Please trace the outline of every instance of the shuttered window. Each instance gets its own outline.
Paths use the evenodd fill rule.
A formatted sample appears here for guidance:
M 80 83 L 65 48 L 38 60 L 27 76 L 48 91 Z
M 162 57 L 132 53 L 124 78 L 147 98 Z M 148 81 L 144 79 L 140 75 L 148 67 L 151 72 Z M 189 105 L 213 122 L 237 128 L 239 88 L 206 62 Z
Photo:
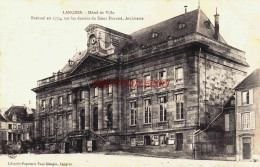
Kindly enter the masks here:
M 255 113 L 256 112 L 252 111 L 250 113 L 250 129 L 255 129 Z
M 225 114 L 225 131 L 230 131 L 229 122 L 230 122 L 229 115 L 230 114 Z
M 253 101 L 254 97 L 253 99 L 254 95 L 253 90 L 252 88 L 250 91 L 249 89 L 249 104 L 253 104 Z

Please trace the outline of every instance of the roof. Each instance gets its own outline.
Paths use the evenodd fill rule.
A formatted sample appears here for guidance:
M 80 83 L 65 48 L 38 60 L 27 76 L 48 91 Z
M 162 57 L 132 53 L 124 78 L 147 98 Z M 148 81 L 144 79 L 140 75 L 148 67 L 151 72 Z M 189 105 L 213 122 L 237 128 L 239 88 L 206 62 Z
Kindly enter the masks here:
M 258 85 L 260 84 L 260 68 L 258 69 L 257 69 L 254 71 L 241 82 L 234 88 L 236 89 L 241 89 L 253 86 Z
M 70 65 L 69 62 L 62 68 L 61 72 L 65 73 L 68 72 L 78 64 L 80 60 L 84 57 L 87 52 L 87 50 L 83 50 L 85 51 L 78 52 L 69 60 L 73 62 L 73 65 Z
M 2 115 L 1 113 L 0 115 L 0 122 L 7 122 L 7 121 Z
M 30 112 L 34 112 L 34 109 L 31 109 L 27 107 L 23 106 L 12 106 L 5 112 L 4 117 L 9 120 L 12 121 L 13 116 L 16 115 L 17 119 L 17 122 L 23 122 L 32 121 L 33 119 L 32 113 Z
M 209 20 L 205 14 L 199 9 L 193 11 L 174 17 L 170 19 L 154 25 L 140 30 L 130 34 L 132 37 L 132 39 L 140 44 L 147 45 L 151 45 L 155 44 L 160 43 L 169 39 L 169 37 L 174 38 L 172 39 L 179 37 L 187 35 L 193 33 L 199 33 L 212 39 L 214 39 L 215 29 L 213 25 Z M 222 38 L 220 34 L 219 35 L 219 41 L 223 43 L 226 43 L 224 39 Z M 152 33 L 155 33 L 154 32 L 159 34 L 157 38 L 152 38 Z M 183 28 L 179 28 L 180 23 L 184 24 L 186 26 Z M 205 22 L 208 22 L 208 26 L 206 26 Z

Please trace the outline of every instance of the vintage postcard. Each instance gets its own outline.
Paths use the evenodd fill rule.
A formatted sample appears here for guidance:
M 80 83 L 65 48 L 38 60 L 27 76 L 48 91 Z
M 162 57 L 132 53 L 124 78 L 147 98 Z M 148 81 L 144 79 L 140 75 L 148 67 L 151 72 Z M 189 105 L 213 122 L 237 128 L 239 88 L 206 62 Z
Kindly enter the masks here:
M 237 0 L 150 0 L 110 0 L 12 0 L 0 0 L 0 167 L 48 167 L 52 166 L 67 167 L 118 166 L 122 167 L 155 166 L 260 166 L 260 100 L 260 0 L 251 1 Z

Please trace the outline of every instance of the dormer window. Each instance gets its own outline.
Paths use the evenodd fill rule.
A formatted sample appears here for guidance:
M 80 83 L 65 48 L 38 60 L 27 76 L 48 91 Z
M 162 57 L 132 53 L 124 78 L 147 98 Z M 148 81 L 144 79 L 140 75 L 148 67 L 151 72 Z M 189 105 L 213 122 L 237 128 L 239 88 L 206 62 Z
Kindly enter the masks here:
M 186 27 L 186 24 L 179 22 L 178 25 L 178 29 L 182 29 Z
M 205 21 L 204 24 L 209 30 L 210 28 L 210 21 Z
M 155 32 L 152 33 L 152 38 L 157 38 L 159 35 L 159 33 Z
M 74 63 L 75 62 L 69 59 L 68 64 L 69 62 L 69 66 L 72 66 Z

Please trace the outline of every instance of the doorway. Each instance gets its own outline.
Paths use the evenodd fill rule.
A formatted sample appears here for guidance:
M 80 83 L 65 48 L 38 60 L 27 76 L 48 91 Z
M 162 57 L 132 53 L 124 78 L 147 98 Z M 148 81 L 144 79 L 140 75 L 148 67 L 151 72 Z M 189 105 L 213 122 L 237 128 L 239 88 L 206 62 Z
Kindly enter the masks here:
M 176 151 L 182 151 L 183 149 L 183 134 L 181 133 L 176 133 L 176 141 L 177 139 Z
M 96 140 L 92 140 L 92 151 L 96 151 L 97 149 L 97 141 Z
M 78 139 L 77 142 L 77 148 L 76 152 L 78 153 L 82 153 L 82 148 L 83 146 L 82 139 Z
M 65 153 L 69 153 L 69 151 L 70 143 L 66 142 L 65 145 Z
M 98 130 L 98 107 L 94 107 L 93 112 L 93 130 L 96 131 Z
M 146 145 L 151 145 L 150 136 L 144 136 L 145 144 Z
M 243 140 L 243 159 L 251 159 L 251 138 L 248 137 L 246 138 L 241 139 Z

